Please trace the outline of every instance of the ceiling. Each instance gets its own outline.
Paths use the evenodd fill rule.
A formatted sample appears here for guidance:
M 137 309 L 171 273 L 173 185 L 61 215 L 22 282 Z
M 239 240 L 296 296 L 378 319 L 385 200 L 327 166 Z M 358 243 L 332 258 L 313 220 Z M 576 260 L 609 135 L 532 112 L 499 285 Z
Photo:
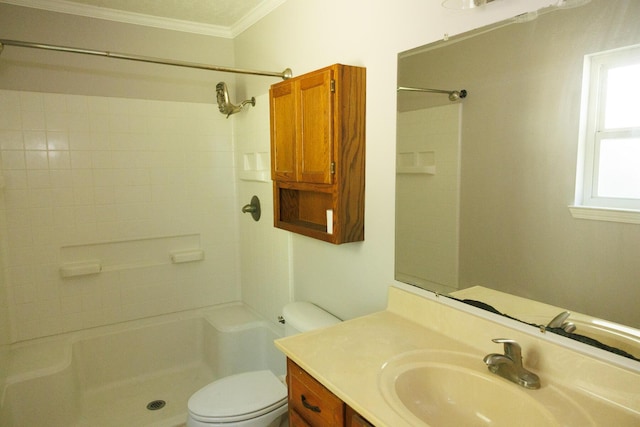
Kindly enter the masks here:
M 0 2 L 58 12 L 109 20 L 176 30 L 229 38 L 233 38 L 287 0 L 0 0 Z

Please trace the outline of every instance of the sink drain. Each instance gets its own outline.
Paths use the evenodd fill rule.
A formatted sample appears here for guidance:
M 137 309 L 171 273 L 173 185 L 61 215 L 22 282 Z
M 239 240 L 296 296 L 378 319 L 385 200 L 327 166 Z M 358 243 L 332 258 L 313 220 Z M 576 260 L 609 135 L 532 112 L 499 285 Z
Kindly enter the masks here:
M 149 402 L 146 407 L 149 410 L 153 411 L 161 409 L 166 405 L 166 402 L 163 400 L 155 400 L 150 402 Z

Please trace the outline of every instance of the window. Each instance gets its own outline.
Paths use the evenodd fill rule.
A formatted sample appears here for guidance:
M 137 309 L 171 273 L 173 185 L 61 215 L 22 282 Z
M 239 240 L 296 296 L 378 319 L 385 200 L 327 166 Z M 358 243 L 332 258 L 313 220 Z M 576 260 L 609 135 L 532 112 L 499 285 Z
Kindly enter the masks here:
M 640 222 L 640 45 L 629 47 L 587 56 L 585 64 L 581 142 L 578 164 L 578 176 L 576 188 L 576 212 L 580 207 L 595 210 L 614 210 L 633 211 L 620 213 L 610 212 L 603 216 L 602 212 L 596 214 L 596 219 L 617 220 L 625 222 Z M 630 214 L 638 220 L 628 221 Z M 584 217 L 576 214 L 572 208 L 573 216 Z M 637 210 L 637 217 L 632 214 Z M 611 219 L 617 216 L 621 219 Z

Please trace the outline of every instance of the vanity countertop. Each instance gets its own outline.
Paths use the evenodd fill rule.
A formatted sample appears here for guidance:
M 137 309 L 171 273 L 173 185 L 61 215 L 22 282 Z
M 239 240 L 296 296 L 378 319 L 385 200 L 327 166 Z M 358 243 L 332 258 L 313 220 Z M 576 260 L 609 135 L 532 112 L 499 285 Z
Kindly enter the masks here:
M 378 373 L 385 362 L 397 354 L 417 349 L 443 347 L 465 351 L 470 349 L 443 335 L 431 332 L 426 333 L 423 327 L 389 311 L 384 311 L 347 321 L 331 327 L 277 340 L 276 345 L 290 358 L 351 407 L 376 426 L 410 426 L 385 401 L 378 389 Z
M 389 292 L 389 302 L 386 310 L 343 322 L 330 327 L 276 340 L 276 346 L 288 357 L 314 377 L 332 392 L 377 427 L 398 427 L 411 425 L 386 402 L 378 386 L 379 375 L 384 364 L 395 356 L 414 350 L 435 350 L 440 349 L 475 354 L 482 360 L 483 355 L 502 350 L 490 340 L 497 337 L 512 338 L 521 342 L 525 366 L 539 374 L 543 380 L 552 376 L 558 383 L 565 379 L 578 388 L 591 388 L 580 404 L 586 408 L 596 425 L 605 418 L 612 425 L 639 425 L 640 419 L 640 373 L 581 354 L 482 317 L 452 308 L 438 302 L 392 286 Z M 629 408 L 620 413 L 616 412 L 615 406 Z M 593 402 L 593 395 L 604 397 Z M 588 374 L 577 376 L 576 372 Z

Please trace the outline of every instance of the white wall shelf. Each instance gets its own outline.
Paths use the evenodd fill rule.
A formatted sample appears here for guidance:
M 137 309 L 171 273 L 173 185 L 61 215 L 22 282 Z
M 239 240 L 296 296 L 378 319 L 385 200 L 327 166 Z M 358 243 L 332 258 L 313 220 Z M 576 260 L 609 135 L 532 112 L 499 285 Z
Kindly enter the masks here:
M 399 174 L 419 174 L 436 175 L 435 157 L 435 151 L 412 151 L 410 152 L 401 152 L 397 154 L 396 163 L 396 172 Z
M 270 169 L 269 152 L 243 152 L 243 162 L 242 169 L 239 173 L 239 179 L 243 181 L 270 182 L 271 180 Z

